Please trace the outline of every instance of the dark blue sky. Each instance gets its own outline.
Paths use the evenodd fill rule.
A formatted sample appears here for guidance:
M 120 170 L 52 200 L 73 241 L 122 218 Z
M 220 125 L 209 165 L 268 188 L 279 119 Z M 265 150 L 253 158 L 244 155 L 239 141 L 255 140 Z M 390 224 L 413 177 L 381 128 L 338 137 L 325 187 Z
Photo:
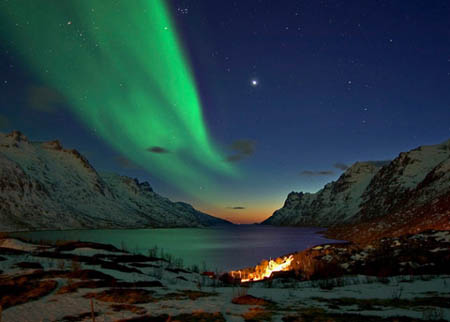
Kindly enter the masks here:
M 59 138 L 65 146 L 74 147 L 85 153 L 98 169 L 110 170 L 149 180 L 157 191 L 174 199 L 184 199 L 205 210 L 239 222 L 249 222 L 263 219 L 282 204 L 288 192 L 294 190 L 315 191 L 328 181 L 335 180 L 343 171 L 333 165 L 338 162 L 349 165 L 355 161 L 393 159 L 398 153 L 420 145 L 438 143 L 450 138 L 450 1 L 178 1 L 172 0 L 169 4 L 201 97 L 207 125 L 216 142 L 226 147 L 237 141 L 248 147 L 242 158 L 235 161 L 245 174 L 244 180 L 221 183 L 226 187 L 223 198 L 208 206 L 197 200 L 193 200 L 158 179 L 157 175 L 126 167 L 117 158 L 117 154 L 91 132 L 72 117 L 61 98 L 49 96 L 50 108 L 30 108 L 30 97 L 24 94 L 37 83 L 26 67 L 10 49 L 0 45 L 0 131 L 19 129 L 35 140 Z M 240 210 L 227 209 L 236 206 L 246 207 Z

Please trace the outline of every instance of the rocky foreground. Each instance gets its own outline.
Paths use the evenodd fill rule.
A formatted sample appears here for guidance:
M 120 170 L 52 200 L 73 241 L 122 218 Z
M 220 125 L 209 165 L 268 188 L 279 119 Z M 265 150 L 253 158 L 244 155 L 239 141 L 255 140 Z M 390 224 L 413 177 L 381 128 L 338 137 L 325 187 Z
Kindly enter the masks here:
M 42 142 L 29 141 L 22 133 L 15 131 L 9 134 L 0 134 L 0 231 L 36 230 L 41 229 L 118 228 L 181 227 L 200 227 L 221 224 L 230 224 L 227 221 L 210 216 L 195 209 L 187 203 L 170 201 L 154 192 L 149 183 L 112 173 L 98 173 L 87 159 L 76 150 L 64 148 L 58 141 Z
M 387 239 L 362 250 L 350 244 L 321 245 L 295 255 L 292 270 L 277 273 L 258 283 L 242 283 L 211 272 L 201 272 L 197 267 L 183 268 L 183 262 L 153 248 L 146 254 L 133 254 L 109 245 L 78 242 L 65 242 L 54 245 L 40 245 L 6 237 L 0 240 L 0 300 L 2 321 L 92 321 L 93 317 L 98 321 L 414 321 L 445 320 L 450 318 L 450 278 L 448 274 L 450 235 L 446 232 L 432 231 L 422 234 L 395 239 Z

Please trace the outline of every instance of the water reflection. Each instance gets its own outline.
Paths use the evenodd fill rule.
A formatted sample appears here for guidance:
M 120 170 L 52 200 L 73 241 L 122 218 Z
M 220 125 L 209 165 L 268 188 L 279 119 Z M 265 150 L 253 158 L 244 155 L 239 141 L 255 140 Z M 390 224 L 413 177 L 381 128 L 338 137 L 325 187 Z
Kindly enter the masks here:
M 240 226 L 205 228 L 148 229 L 118 230 L 82 230 L 60 231 L 46 231 L 22 233 L 15 234 L 38 240 L 80 240 L 112 244 L 120 249 L 124 245 L 128 250 L 145 254 L 156 245 L 176 257 L 182 258 L 186 266 L 198 265 L 201 269 L 204 262 L 209 270 L 227 271 L 256 265 L 263 259 L 268 259 L 305 249 L 318 244 L 333 242 L 317 233 L 322 229 L 316 228 L 279 227 L 256 225 L 240 225 Z

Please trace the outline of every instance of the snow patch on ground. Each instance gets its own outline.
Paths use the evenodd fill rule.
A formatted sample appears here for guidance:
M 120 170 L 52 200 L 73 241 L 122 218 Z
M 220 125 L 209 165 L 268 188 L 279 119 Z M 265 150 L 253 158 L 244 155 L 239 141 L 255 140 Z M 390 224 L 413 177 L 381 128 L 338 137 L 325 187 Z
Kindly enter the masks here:
M 17 250 L 27 251 L 30 252 L 35 251 L 40 248 L 42 248 L 42 246 L 34 245 L 30 243 L 27 243 L 17 239 L 9 238 L 5 238 L 7 239 L 0 239 L 0 247 L 12 249 Z
M 276 308 L 264 308 L 272 313 L 272 321 L 281 321 L 282 317 L 309 308 L 319 308 L 332 313 L 349 313 L 385 317 L 401 315 L 416 318 L 423 318 L 426 307 L 412 306 L 408 308 L 395 306 L 395 301 L 385 306 L 376 306 L 372 309 L 362 309 L 357 304 L 341 305 L 337 308 L 330 305 L 332 300 L 347 299 L 354 299 L 355 303 L 359 300 L 396 300 L 412 300 L 419 298 L 439 297 L 446 298 L 450 296 L 450 275 L 432 276 L 398 276 L 382 279 L 360 275 L 320 281 L 300 281 L 293 279 L 278 279 L 251 284 L 249 289 L 241 286 L 227 287 L 214 284 L 214 280 L 194 272 L 173 272 L 166 269 L 170 265 L 164 261 L 152 261 L 147 263 L 157 267 L 139 267 L 140 273 L 130 273 L 88 265 L 81 263 L 82 269 L 93 269 L 112 276 L 120 281 L 129 282 L 160 280 L 164 287 L 142 288 L 153 292 L 158 301 L 136 305 L 152 315 L 169 314 L 173 316 L 183 313 L 191 313 L 195 311 L 213 312 L 221 312 L 227 321 L 244 321 L 243 314 L 257 307 L 253 305 L 238 305 L 230 303 L 233 298 L 244 293 L 276 302 Z M 5 309 L 2 316 L 5 322 L 13 322 L 55 321 L 69 314 L 75 316 L 81 313 L 90 312 L 90 300 L 83 297 L 86 293 L 103 291 L 109 288 L 99 288 L 95 289 L 79 289 L 75 293 L 60 294 L 56 291 L 41 299 Z M 34 270 L 13 268 L 18 261 L 39 262 L 45 270 L 56 269 L 59 260 L 48 259 L 28 254 L 2 255 L 8 260 L 0 262 L 0 269 L 5 270 L 9 276 L 34 272 Z M 95 311 L 99 313 L 98 321 L 112 321 L 125 318 L 136 317 L 136 314 L 127 311 L 115 312 L 111 309 L 111 303 L 94 300 Z M 168 294 L 181 293 L 185 291 L 192 291 L 213 293 L 214 295 L 191 300 L 187 298 L 172 299 Z M 81 253 L 85 255 L 103 253 L 116 254 L 118 253 L 84 247 L 63 253 Z M 26 248 L 33 252 L 37 246 L 26 243 L 8 240 L 6 246 Z M 443 307 L 442 312 L 444 319 L 450 319 L 450 310 Z M 55 278 L 60 287 L 70 282 L 64 278 Z M 65 269 L 70 269 L 70 260 L 65 260 Z M 121 263 L 129 267 L 134 267 L 128 263 Z M 339 286 L 327 287 L 334 283 Z M 4 239 L 1 244 L 6 244 Z M 404 263 L 408 265 L 416 263 Z

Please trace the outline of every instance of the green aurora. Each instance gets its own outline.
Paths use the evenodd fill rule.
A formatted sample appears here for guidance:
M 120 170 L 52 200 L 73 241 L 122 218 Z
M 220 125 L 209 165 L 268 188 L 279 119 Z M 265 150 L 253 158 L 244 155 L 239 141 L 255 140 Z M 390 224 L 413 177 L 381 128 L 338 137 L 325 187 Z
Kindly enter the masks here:
M 138 165 L 183 191 L 194 196 L 198 186 L 211 185 L 217 175 L 236 176 L 237 170 L 229 163 L 210 137 L 202 115 L 202 109 L 193 77 L 176 35 L 176 31 L 165 4 L 161 0 L 143 1 L 96 1 L 92 0 L 60 1 L 31 1 L 14 1 L 0 9 L 0 35 L 5 39 L 14 39 L 6 44 L 24 59 L 36 77 L 45 86 L 56 90 L 61 93 L 75 115 L 121 154 Z M 149 151 L 152 147 L 162 147 L 155 150 L 164 153 L 153 153 Z

